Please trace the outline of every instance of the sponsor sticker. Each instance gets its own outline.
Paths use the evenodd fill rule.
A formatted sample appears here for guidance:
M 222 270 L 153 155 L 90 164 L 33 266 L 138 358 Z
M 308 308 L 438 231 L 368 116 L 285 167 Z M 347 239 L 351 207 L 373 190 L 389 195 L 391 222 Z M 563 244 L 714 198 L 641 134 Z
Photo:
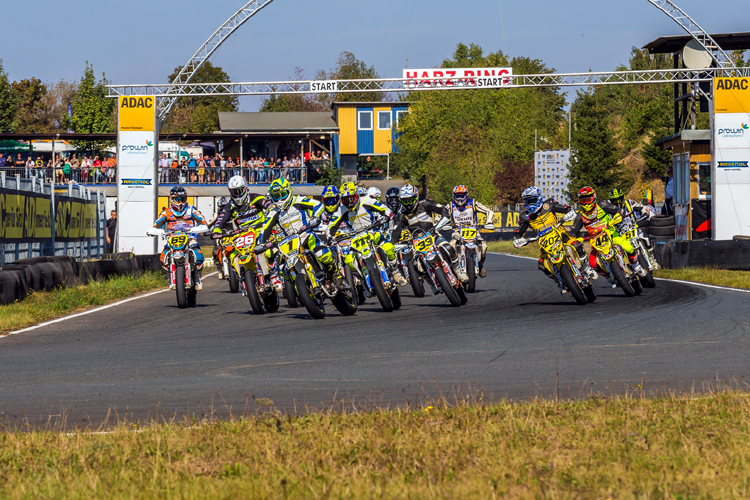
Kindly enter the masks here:
M 121 184 L 127 186 L 150 186 L 151 184 L 151 180 L 149 179 L 121 179 Z
M 716 164 L 718 168 L 729 169 L 748 168 L 750 162 L 744 161 L 720 161 Z

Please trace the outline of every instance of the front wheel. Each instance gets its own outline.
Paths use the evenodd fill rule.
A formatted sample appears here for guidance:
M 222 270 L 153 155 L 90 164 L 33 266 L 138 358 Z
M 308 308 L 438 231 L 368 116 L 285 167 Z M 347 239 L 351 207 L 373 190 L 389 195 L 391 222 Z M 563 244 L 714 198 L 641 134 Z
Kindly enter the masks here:
M 296 276 L 295 281 L 297 292 L 300 300 L 307 310 L 310 315 L 315 319 L 321 319 L 325 318 L 325 310 L 323 302 L 315 299 L 311 293 L 304 273 L 298 273 Z
M 381 275 L 376 263 L 374 261 L 368 268 L 370 279 L 372 286 L 384 312 L 392 312 L 394 307 L 392 302 L 384 287 Z
M 401 308 L 402 303 L 401 301 L 399 289 L 397 287 L 392 290 L 392 291 L 390 295 L 390 298 L 393 305 L 393 310 L 397 310 Z
M 461 300 L 458 296 L 455 289 L 451 286 L 450 282 L 443 269 L 439 266 L 434 268 L 435 274 L 439 283 L 450 303 L 454 307 L 459 307 L 461 304 Z
M 588 303 L 587 297 L 577 281 L 572 270 L 569 266 L 569 264 L 563 264 L 559 270 L 564 283 L 576 301 L 580 305 L 584 305 Z
M 244 278 L 246 291 L 249 302 L 254 313 L 259 315 L 264 313 L 264 309 L 257 290 L 255 273 L 248 269 L 244 274 Z
M 585 295 L 588 303 L 594 303 L 597 298 L 597 296 L 593 288 L 593 286 L 589 285 L 583 289 Z
M 456 290 L 458 296 L 460 300 L 462 306 L 466 304 L 468 301 L 468 297 L 466 292 L 463 287 L 458 287 Z
M 616 259 L 613 259 L 610 263 L 610 267 L 615 279 L 618 284 L 623 290 L 626 296 L 631 297 L 635 296 L 636 294 L 630 282 L 626 278 L 622 269 Z
M 465 290 L 469 293 L 475 293 L 476 277 L 477 272 L 476 267 L 475 254 L 475 250 L 471 249 L 467 249 L 465 253 L 466 265 L 466 270 L 468 278 L 467 289 Z
M 647 270 L 647 276 L 639 278 L 644 288 L 655 288 L 656 286 L 655 280 L 653 276 L 653 272 L 649 268 L 649 263 L 647 259 L 644 255 L 639 252 L 638 257 L 639 264 L 643 267 L 644 270 Z
M 630 282 L 636 296 L 637 296 L 641 295 L 643 291 L 643 287 L 641 283 L 640 279 L 637 275 L 634 280 Z
M 356 312 L 358 304 L 358 300 L 356 296 L 356 288 L 354 278 L 351 270 L 347 264 L 344 269 L 344 278 L 349 287 L 348 294 L 340 290 L 332 300 L 333 304 L 340 313 L 345 316 L 351 316 Z
M 272 313 L 278 311 L 280 305 L 278 296 L 275 289 L 271 288 L 271 291 L 267 291 L 264 296 L 263 300 L 265 308 L 267 312 Z
M 185 286 L 185 270 L 183 265 L 177 265 L 175 272 L 175 279 L 176 293 L 178 308 L 182 309 L 188 307 L 187 300 L 187 292 Z
M 407 261 L 407 268 L 411 285 L 413 292 L 416 297 L 424 297 L 425 293 L 424 287 L 421 278 L 416 269 L 413 258 Z
M 230 293 L 239 293 L 239 277 L 236 271 L 233 266 L 229 266 L 229 285 Z
M 285 276 L 284 283 L 284 294 L 288 304 L 288 308 L 298 308 L 299 306 L 298 296 L 293 281 L 287 276 Z

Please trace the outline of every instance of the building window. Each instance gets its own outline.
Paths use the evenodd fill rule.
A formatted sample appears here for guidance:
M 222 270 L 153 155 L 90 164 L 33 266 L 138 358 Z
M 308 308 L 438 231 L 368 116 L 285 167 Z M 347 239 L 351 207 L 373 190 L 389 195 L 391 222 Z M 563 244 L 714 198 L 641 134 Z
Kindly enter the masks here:
M 406 110 L 398 110 L 400 111 L 396 111 L 396 126 L 398 126 L 401 119 L 401 115 L 403 114 L 406 114 L 410 111 Z
M 373 111 L 358 111 L 358 130 L 373 130 Z
M 378 111 L 378 130 L 387 130 L 391 129 L 391 111 Z
M 698 198 L 701 200 L 711 200 L 711 163 L 698 163 Z

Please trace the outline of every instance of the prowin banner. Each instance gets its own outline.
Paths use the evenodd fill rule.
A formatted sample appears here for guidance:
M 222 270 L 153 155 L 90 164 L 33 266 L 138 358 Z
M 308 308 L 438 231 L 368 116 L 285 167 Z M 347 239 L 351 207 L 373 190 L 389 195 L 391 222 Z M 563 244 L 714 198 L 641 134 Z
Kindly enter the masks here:
M 0 228 L 0 243 L 14 243 L 51 242 L 52 236 L 52 223 L 51 196 L 42 194 L 0 188 L 0 217 L 2 218 Z

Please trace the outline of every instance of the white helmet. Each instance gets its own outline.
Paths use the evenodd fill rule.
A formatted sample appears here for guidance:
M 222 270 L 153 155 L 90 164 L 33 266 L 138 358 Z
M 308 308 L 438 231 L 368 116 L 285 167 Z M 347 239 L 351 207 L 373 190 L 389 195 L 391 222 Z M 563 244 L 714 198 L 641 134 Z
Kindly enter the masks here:
M 361 197 L 363 197 L 367 195 L 367 191 L 364 187 L 360 186 L 357 188 L 358 194 Z
M 381 190 L 376 187 L 370 187 L 367 191 L 367 195 L 372 199 L 378 201 L 380 201 L 381 197 Z
M 247 184 L 245 180 L 242 176 L 237 175 L 230 178 L 228 182 L 228 189 L 233 202 L 239 207 L 243 206 L 247 201 L 249 194 Z

